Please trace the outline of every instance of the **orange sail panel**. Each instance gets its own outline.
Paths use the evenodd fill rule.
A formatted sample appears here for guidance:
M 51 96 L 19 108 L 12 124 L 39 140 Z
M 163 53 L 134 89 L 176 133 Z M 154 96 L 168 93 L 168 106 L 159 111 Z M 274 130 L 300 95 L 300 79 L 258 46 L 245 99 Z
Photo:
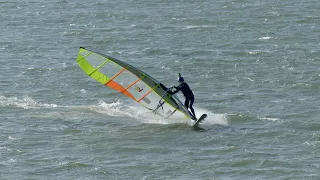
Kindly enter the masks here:
M 116 82 L 112 80 L 111 80 L 105 84 L 107 86 L 118 91 L 127 96 L 136 101 L 136 100 L 132 94 L 131 94 L 127 91 L 126 90 L 126 89 Z

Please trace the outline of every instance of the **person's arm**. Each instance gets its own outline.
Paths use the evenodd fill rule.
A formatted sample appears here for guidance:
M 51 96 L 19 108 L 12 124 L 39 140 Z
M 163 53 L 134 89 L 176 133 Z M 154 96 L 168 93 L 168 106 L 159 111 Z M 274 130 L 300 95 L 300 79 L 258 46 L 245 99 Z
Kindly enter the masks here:
M 179 85 L 178 87 L 175 86 L 171 87 L 176 89 L 177 90 L 173 91 L 173 94 L 175 94 L 180 91 Z

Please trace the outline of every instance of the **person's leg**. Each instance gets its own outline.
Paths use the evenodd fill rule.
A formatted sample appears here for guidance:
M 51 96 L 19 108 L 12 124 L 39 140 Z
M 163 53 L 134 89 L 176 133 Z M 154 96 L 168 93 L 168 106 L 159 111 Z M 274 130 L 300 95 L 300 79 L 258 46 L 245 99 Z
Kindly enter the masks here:
M 191 97 L 190 100 L 190 109 L 194 116 L 195 118 L 196 116 L 194 109 L 193 110 L 194 97 Z
M 191 99 L 187 98 L 185 100 L 185 107 L 187 108 L 188 112 L 190 115 L 195 117 L 194 114 L 193 114 L 188 110 L 189 108 L 190 100 Z M 192 118 L 194 120 L 198 120 L 196 118 Z M 192 110 L 191 109 L 191 111 L 192 111 Z
M 185 99 L 185 104 L 184 104 L 187 109 L 189 108 L 189 105 L 190 99 L 188 98 Z

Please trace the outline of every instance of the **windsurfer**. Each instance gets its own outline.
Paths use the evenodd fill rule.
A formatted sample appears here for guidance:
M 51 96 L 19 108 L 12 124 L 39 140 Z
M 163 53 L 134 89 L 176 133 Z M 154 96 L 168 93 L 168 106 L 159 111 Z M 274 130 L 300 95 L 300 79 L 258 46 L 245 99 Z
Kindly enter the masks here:
M 194 100 L 194 95 L 192 91 L 186 82 L 184 82 L 184 78 L 182 77 L 180 73 L 179 74 L 178 82 L 181 83 L 177 86 L 172 87 L 176 89 L 175 91 L 172 91 L 173 94 L 178 93 L 180 91 L 182 92 L 185 98 L 185 105 L 188 110 L 189 107 L 191 111 L 195 119 L 196 119 L 196 115 L 192 106 L 193 106 Z

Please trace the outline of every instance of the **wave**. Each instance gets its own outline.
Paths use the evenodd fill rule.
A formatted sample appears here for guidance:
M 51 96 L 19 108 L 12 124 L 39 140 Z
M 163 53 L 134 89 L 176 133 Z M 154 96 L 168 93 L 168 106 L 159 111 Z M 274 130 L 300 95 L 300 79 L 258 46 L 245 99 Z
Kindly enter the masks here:
M 33 116 L 50 117 L 67 117 L 69 119 L 79 118 L 87 113 L 90 117 L 94 114 L 103 114 L 107 116 L 118 117 L 126 117 L 130 118 L 135 119 L 143 123 L 160 124 L 173 124 L 182 123 L 191 124 L 191 121 L 186 120 L 183 116 L 174 116 L 169 120 L 156 115 L 142 106 L 125 101 L 122 101 L 119 99 L 115 102 L 108 103 L 101 100 L 96 104 L 88 105 L 74 105 L 68 106 L 46 103 L 41 103 L 36 101 L 30 97 L 26 96 L 21 98 L 16 97 L 12 97 L 0 96 L 0 106 L 4 107 L 8 107 L 28 109 L 50 109 L 54 112 L 42 111 L 34 112 Z M 205 125 L 219 124 L 222 125 L 228 125 L 227 114 L 216 114 L 206 109 L 199 107 L 195 107 L 196 112 L 196 116 L 199 117 L 204 113 L 208 115 L 208 116 L 202 124 Z
M 58 107 L 57 106 L 59 105 L 53 104 L 39 103 L 32 99 L 31 97 L 27 96 L 20 98 L 14 97 L 10 97 L 0 96 L 0 106 L 7 107 L 14 107 L 26 109 L 46 108 Z
M 191 121 L 186 121 L 184 117 L 178 116 L 174 116 L 170 119 L 165 119 L 156 115 L 143 107 L 137 105 L 129 104 L 125 104 L 121 102 L 118 100 L 117 102 L 109 103 L 109 104 L 102 101 L 101 100 L 98 106 L 91 106 L 90 109 L 94 111 L 112 116 L 125 116 L 129 117 L 134 118 L 144 123 L 161 124 L 166 124 L 187 123 L 191 123 Z M 224 125 L 228 125 L 228 122 L 226 114 L 216 114 L 210 111 L 203 108 L 195 107 L 196 112 L 196 116 L 199 117 L 204 113 L 208 115 L 208 116 L 202 124 L 204 125 L 217 124 Z

